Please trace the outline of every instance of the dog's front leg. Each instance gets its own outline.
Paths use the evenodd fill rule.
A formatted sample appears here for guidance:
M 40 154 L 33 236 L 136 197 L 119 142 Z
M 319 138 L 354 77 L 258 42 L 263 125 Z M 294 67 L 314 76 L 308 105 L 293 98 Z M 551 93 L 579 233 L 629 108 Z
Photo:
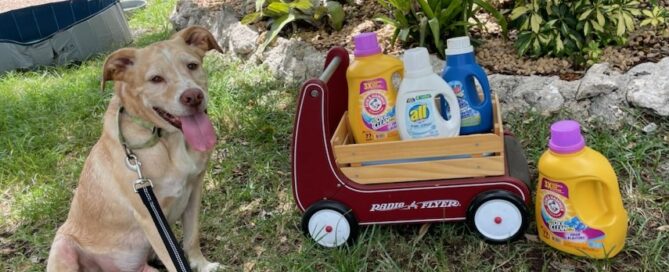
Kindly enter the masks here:
M 133 214 L 138 223 L 139 223 L 154 251 L 165 266 L 169 271 L 176 272 L 176 267 L 172 262 L 170 256 L 164 243 L 155 225 L 151 216 L 141 202 L 137 205 L 143 205 L 135 209 Z M 136 204 L 136 201 L 132 201 Z
M 181 218 L 183 226 L 184 242 L 184 249 L 188 257 L 192 267 L 202 272 L 217 271 L 220 267 L 220 263 L 212 263 L 206 260 L 201 251 L 199 235 L 199 214 L 201 203 L 204 172 L 188 182 L 193 182 L 194 187 L 185 210 Z

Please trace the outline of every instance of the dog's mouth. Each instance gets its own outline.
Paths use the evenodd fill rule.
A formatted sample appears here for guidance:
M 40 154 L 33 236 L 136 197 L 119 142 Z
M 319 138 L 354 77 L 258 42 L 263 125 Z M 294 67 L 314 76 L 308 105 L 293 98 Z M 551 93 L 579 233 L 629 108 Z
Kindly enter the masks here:
M 203 112 L 197 112 L 191 115 L 183 116 L 175 116 L 160 108 L 154 107 L 154 111 L 162 118 L 169 123 L 180 130 L 181 130 L 187 143 L 196 150 L 201 151 L 207 151 L 212 149 L 216 142 L 216 135 L 212 124 L 208 117 L 206 108 Z
M 166 121 L 175 127 L 181 130 L 182 128 L 181 120 L 177 117 L 160 108 L 156 107 L 153 107 L 154 111 L 161 117 Z

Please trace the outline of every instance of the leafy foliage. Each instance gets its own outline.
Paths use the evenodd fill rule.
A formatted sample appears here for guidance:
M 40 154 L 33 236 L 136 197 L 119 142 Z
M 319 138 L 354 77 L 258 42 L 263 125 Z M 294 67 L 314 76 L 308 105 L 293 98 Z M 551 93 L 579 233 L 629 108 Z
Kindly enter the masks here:
M 330 26 L 336 30 L 341 30 L 345 16 L 342 4 L 336 1 L 306 0 L 256 0 L 256 12 L 248 14 L 242 18 L 241 23 L 248 24 L 256 22 L 265 17 L 271 18 L 271 27 L 267 34 L 267 37 L 259 49 L 261 52 L 272 42 L 285 26 L 299 20 L 303 21 L 318 27 L 322 26 L 325 19 Z
M 463 36 L 468 34 L 469 27 L 475 25 L 484 26 L 475 15 L 479 10 L 483 10 L 495 17 L 505 33 L 507 29 L 506 21 L 503 15 L 494 7 L 484 0 L 377 0 L 380 4 L 389 9 L 392 17 L 377 14 L 375 20 L 391 25 L 396 28 L 391 43 L 395 43 L 398 38 L 406 46 L 419 46 L 426 47 L 444 57 L 444 40 L 450 37 Z
M 656 28 L 662 26 L 669 27 L 669 11 L 662 7 L 656 6 L 651 10 L 644 10 L 641 12 L 645 15 L 645 19 L 641 21 L 640 26 L 651 25 Z
M 628 34 L 636 28 L 635 19 L 641 15 L 638 1 L 628 0 L 584 0 L 570 1 L 547 0 L 518 1 L 509 18 L 520 31 L 516 43 L 518 54 L 536 57 L 544 55 L 565 56 L 570 56 L 576 53 L 586 53 L 590 56 L 598 55 L 593 53 L 603 46 L 612 43 L 622 44 L 626 43 Z

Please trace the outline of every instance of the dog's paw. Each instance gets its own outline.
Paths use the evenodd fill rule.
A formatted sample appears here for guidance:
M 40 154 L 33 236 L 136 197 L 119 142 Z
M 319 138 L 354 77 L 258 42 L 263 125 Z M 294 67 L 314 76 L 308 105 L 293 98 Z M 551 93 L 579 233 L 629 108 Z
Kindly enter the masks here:
M 201 262 L 193 263 L 191 263 L 191 268 L 192 268 L 196 271 L 205 272 L 209 272 L 220 271 L 222 267 L 219 263 L 213 263 L 205 261 Z

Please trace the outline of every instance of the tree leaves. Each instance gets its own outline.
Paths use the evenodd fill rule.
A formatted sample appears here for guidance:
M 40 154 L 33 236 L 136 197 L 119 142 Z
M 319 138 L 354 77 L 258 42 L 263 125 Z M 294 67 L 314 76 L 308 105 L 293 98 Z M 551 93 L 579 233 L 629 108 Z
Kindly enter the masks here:
M 250 24 L 256 22 L 264 17 L 269 17 L 273 19 L 271 27 L 266 36 L 266 40 L 261 45 L 258 50 L 261 52 L 274 40 L 286 25 L 297 20 L 302 20 L 316 26 L 322 25 L 321 21 L 323 17 L 327 17 L 328 24 L 335 30 L 341 30 L 345 19 L 345 14 L 341 3 L 334 1 L 328 1 L 323 5 L 318 5 L 322 1 L 304 0 L 255 0 L 256 12 L 248 14 L 241 19 L 241 24 Z M 408 1 L 406 0 L 392 0 L 395 1 Z M 263 9 L 266 4 L 267 6 Z
M 638 9 L 639 1 L 621 0 L 611 1 L 599 0 L 562 1 L 543 0 L 528 0 L 524 1 L 517 1 L 517 5 L 512 11 L 509 17 L 520 30 L 516 44 L 516 48 L 519 54 L 534 56 L 548 55 L 563 56 L 570 56 L 574 51 L 584 53 L 587 45 L 591 56 L 600 55 L 591 52 L 597 52 L 592 46 L 604 46 L 611 42 L 624 43 L 629 32 L 633 31 L 636 26 L 635 17 L 643 14 L 648 18 L 653 12 L 646 10 L 642 11 Z M 660 22 L 647 19 L 640 23 L 646 25 Z M 537 43 L 543 44 L 539 49 L 536 45 Z
M 342 6 L 339 2 L 335 1 L 328 1 L 326 5 L 327 11 L 329 18 L 330 25 L 336 30 L 341 30 L 343 26 L 343 23 L 345 18 L 345 14 Z
M 284 26 L 289 23 L 295 20 L 296 18 L 294 14 L 293 13 L 289 13 L 287 14 L 282 16 L 276 19 L 272 25 L 270 31 L 267 32 L 267 36 L 265 40 L 261 46 L 260 46 L 258 51 L 263 52 L 268 45 L 273 41 Z
M 398 38 L 407 46 L 421 45 L 427 47 L 432 51 L 436 51 L 440 56 L 444 57 L 444 39 L 457 36 L 468 35 L 468 30 L 473 24 L 470 20 L 478 25 L 482 25 L 479 19 L 474 16 L 478 10 L 484 10 L 496 19 L 505 35 L 508 30 L 507 22 L 503 14 L 497 10 L 485 0 L 376 0 L 391 12 L 392 17 L 380 15 L 375 16 L 375 20 L 394 26 Z

